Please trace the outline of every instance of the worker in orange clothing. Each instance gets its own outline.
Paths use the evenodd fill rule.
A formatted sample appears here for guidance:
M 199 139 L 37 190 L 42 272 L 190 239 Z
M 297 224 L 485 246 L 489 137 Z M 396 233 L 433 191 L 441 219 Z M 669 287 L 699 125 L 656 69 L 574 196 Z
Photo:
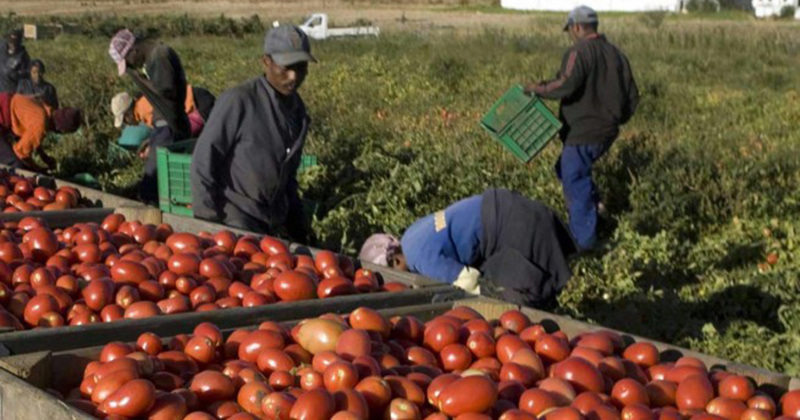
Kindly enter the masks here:
M 43 150 L 42 141 L 48 132 L 67 133 L 75 132 L 82 124 L 83 118 L 81 110 L 76 108 L 64 108 L 56 110 L 52 110 L 37 99 L 28 96 L 5 92 L 0 94 L 0 163 L 15 167 L 21 167 L 41 172 L 47 170 L 33 161 L 33 153 L 36 152 L 49 169 L 54 169 L 56 161 Z
M 126 125 L 133 126 L 143 124 L 153 129 L 153 107 L 144 95 L 135 100 L 128 92 L 122 92 L 112 97 L 111 108 L 114 119 L 115 128 L 122 128 Z M 187 93 L 185 103 L 185 110 L 190 123 L 191 137 L 195 138 L 199 136 L 212 109 L 216 99 L 213 94 L 204 88 L 187 85 Z M 147 156 L 147 143 L 141 146 L 142 155 Z

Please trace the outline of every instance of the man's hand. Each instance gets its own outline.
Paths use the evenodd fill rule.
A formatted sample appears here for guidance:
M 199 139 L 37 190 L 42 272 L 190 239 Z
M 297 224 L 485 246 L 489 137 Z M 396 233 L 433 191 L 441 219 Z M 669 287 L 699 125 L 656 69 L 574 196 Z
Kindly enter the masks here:
M 145 160 L 146 160 L 149 154 L 150 150 L 149 140 L 145 140 L 140 146 L 139 148 L 138 155 L 140 159 Z
M 543 88 L 545 84 L 545 82 L 540 82 L 538 83 L 527 83 L 524 87 L 524 93 L 529 95 L 534 94 L 538 94 L 539 90 Z

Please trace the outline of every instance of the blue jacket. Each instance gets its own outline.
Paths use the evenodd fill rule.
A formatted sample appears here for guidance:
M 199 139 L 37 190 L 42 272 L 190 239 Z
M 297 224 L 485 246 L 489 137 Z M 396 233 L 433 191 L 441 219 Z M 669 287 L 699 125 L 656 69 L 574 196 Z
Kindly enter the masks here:
M 453 204 L 444 210 L 427 216 L 419 220 L 407 229 L 401 240 L 401 245 L 409 270 L 446 283 L 453 283 L 465 266 L 472 266 L 481 259 L 481 243 L 483 236 L 483 229 L 481 211 L 483 200 L 483 195 L 475 195 Z

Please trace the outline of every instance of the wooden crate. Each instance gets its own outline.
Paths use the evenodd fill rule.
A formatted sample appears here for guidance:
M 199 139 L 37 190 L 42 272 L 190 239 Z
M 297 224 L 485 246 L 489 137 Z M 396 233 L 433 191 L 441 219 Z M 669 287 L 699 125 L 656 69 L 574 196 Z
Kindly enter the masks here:
M 53 39 L 63 32 L 63 26 L 58 24 L 24 24 L 23 29 L 23 35 L 25 39 L 39 40 L 48 39 Z
M 261 322 L 268 319 L 287 320 L 298 316 L 313 317 L 328 312 L 351 311 L 361 305 L 377 309 L 431 302 L 437 300 L 464 298 L 464 292 L 452 286 L 439 283 L 417 275 L 370 264 L 362 264 L 381 275 L 385 282 L 399 282 L 407 285 L 412 289 L 402 292 L 362 294 L 288 303 L 280 303 L 250 308 L 233 308 L 208 312 L 195 312 L 161 316 L 138 320 L 121 320 L 117 322 L 20 331 L 5 330 L 0 332 L 0 355 L 15 355 L 47 350 L 57 351 L 97 345 L 112 340 L 119 340 L 144 331 L 152 331 L 160 335 L 171 335 L 190 332 L 196 324 L 205 321 L 213 322 L 224 328 L 231 328 Z M 163 213 L 153 207 L 124 207 L 116 209 L 105 208 L 25 213 L 29 216 L 34 214 L 53 227 L 64 227 L 80 222 L 100 222 L 106 216 L 115 212 L 122 214 L 129 220 L 140 220 L 147 223 L 170 223 L 177 232 L 219 231 L 226 228 L 239 234 L 261 236 L 256 234 L 191 218 Z M 319 250 L 297 244 L 289 244 L 292 252 L 314 255 Z M 0 215 L 0 220 L 20 219 L 24 213 L 11 213 L 4 216 Z
M 34 179 L 38 185 L 53 189 L 64 186 L 72 187 L 80 191 L 82 196 L 91 202 L 93 207 L 115 208 L 120 207 L 145 207 L 145 204 L 131 199 L 115 195 L 74 183 L 59 179 L 46 175 L 26 170 L 15 168 L 0 164 L 0 168 L 16 174 Z
M 0 418 L 11 420 L 35 418 L 46 418 L 51 420 L 68 419 L 90 419 L 42 390 L 48 388 L 63 390 L 79 385 L 85 365 L 98 358 L 102 347 L 98 346 L 60 352 L 44 351 L 25 355 L 0 358 L 0 385 L 5 397 L 0 414 Z M 571 336 L 581 333 L 608 329 L 530 308 L 523 308 L 501 301 L 478 297 L 451 302 L 441 302 L 378 310 L 386 316 L 403 315 L 415 315 L 424 320 L 430 319 L 456 306 L 468 306 L 476 310 L 488 319 L 495 319 L 508 309 L 520 309 L 535 322 L 539 322 L 549 329 L 554 328 L 556 322 L 560 329 Z M 662 351 L 662 360 L 674 360 L 682 355 L 696 357 L 705 362 L 709 368 L 720 368 L 751 377 L 755 380 L 760 389 L 774 396 L 787 390 L 800 388 L 800 380 L 785 375 L 735 363 L 684 349 L 626 334 L 620 333 L 627 341 L 635 340 L 651 342 Z M 134 341 L 137 337 L 129 337 L 126 341 Z M 222 330 L 227 336 L 232 330 Z
M 101 323 L 79 326 L 71 326 L 0 333 L 0 355 L 20 355 L 44 350 L 57 351 L 101 345 L 110 341 L 122 341 L 131 339 L 146 331 L 150 331 L 162 336 L 171 336 L 183 333 L 191 333 L 196 325 L 202 322 L 211 322 L 217 324 L 220 328 L 227 329 L 257 324 L 266 320 L 284 321 L 293 319 L 314 317 L 331 312 L 340 313 L 349 312 L 359 307 L 366 307 L 380 309 L 412 305 L 422 302 L 449 301 L 465 297 L 464 292 L 451 286 L 438 286 L 404 291 L 354 295 L 294 302 L 278 303 L 249 308 L 233 308 L 204 312 L 192 312 L 170 315 L 165 315 L 142 319 L 127 319 L 109 323 Z
M 161 212 L 156 208 L 147 206 L 140 202 L 100 191 L 26 170 L 16 169 L 0 164 L 0 169 L 4 169 L 29 177 L 35 178 L 38 184 L 51 188 L 70 186 L 80 191 L 83 197 L 89 200 L 98 208 L 43 212 L 0 213 L 0 221 L 16 221 L 29 216 L 39 217 L 48 222 L 51 227 L 65 227 L 75 223 L 100 222 L 108 215 L 116 212 L 125 215 L 126 219 L 155 224 L 166 223 L 171 225 L 176 232 L 194 232 L 206 231 L 213 232 L 226 229 L 240 235 L 251 235 L 259 237 L 263 235 L 198 219 Z M 442 285 L 440 283 L 416 274 L 394 270 L 363 261 L 360 266 L 382 274 L 389 281 L 395 281 L 417 287 Z M 291 251 L 315 255 L 318 250 L 304 245 L 284 241 Z

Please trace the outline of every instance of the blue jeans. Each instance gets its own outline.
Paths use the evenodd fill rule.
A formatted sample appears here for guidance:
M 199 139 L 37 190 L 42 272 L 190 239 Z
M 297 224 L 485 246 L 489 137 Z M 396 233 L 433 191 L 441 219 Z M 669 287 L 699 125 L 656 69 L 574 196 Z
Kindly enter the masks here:
M 610 140 L 605 142 L 579 145 L 564 145 L 561 156 L 555 166 L 557 176 L 561 180 L 569 214 L 569 226 L 579 248 L 583 250 L 591 249 L 596 241 L 597 215 L 597 205 L 599 201 L 599 192 L 592 178 L 592 165 L 607 152 L 614 140 Z

